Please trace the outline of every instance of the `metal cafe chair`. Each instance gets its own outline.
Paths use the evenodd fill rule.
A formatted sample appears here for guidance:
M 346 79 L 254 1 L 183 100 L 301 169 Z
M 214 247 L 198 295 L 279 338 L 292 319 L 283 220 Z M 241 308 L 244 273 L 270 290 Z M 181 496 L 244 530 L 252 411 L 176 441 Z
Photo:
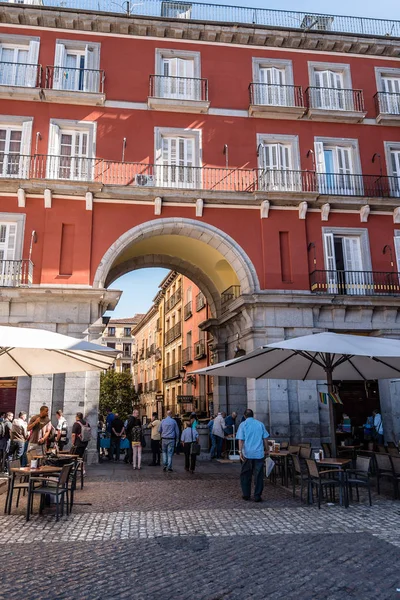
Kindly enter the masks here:
M 313 488 L 316 487 L 318 500 L 318 507 L 320 510 L 324 487 L 325 488 L 329 488 L 331 502 L 335 501 L 335 488 L 338 486 L 341 496 L 345 498 L 345 505 L 347 505 L 345 490 L 345 480 L 341 477 L 334 477 L 340 474 L 338 469 L 319 470 L 316 462 L 312 459 L 306 459 L 306 462 L 309 475 L 309 497 L 312 502 L 313 500 Z
M 390 479 L 393 483 L 393 467 L 390 454 L 374 453 L 375 463 L 376 467 L 377 485 L 377 491 L 380 495 L 380 479 L 384 477 Z
M 8 470 L 9 473 L 8 478 L 8 486 L 6 499 L 4 513 L 6 514 L 11 512 L 12 502 L 14 491 L 18 491 L 17 498 L 16 506 L 18 509 L 20 497 L 21 491 L 23 491 L 23 496 L 28 491 L 29 485 L 29 476 L 22 474 L 18 476 L 11 472 L 11 469 L 20 467 L 20 459 L 15 460 L 10 460 Z
M 356 489 L 357 501 L 359 501 L 359 487 L 365 487 L 368 489 L 369 505 L 372 506 L 370 472 L 371 463 L 372 457 L 366 457 L 358 456 L 356 460 L 356 464 L 354 469 L 346 469 L 345 473 L 347 489 L 352 500 L 352 495 L 353 485 Z
M 399 494 L 400 472 L 400 456 L 396 456 L 392 455 L 390 458 L 392 463 L 393 469 L 393 480 L 394 494 L 394 498 L 397 499 L 400 497 Z
M 323 448 L 325 458 L 331 458 L 331 447 L 330 443 L 322 443 L 322 450 Z
M 56 499 L 56 521 L 59 521 L 60 507 L 62 517 L 64 513 L 64 501 L 66 498 L 66 507 L 67 515 L 69 515 L 69 494 L 68 479 L 74 463 L 70 463 L 63 466 L 57 481 L 56 480 L 44 477 L 31 477 L 28 495 L 28 500 L 26 520 L 29 521 L 30 515 L 32 511 L 33 500 L 35 494 L 39 494 L 41 499 L 40 506 L 40 513 L 42 513 L 45 495 L 51 495 Z
M 293 497 L 295 497 L 295 489 L 297 480 L 300 484 L 300 501 L 303 502 L 303 488 L 305 481 L 307 486 L 309 479 L 308 472 L 304 472 L 301 467 L 301 465 L 298 455 L 292 455 L 293 469 L 292 477 L 293 485 Z

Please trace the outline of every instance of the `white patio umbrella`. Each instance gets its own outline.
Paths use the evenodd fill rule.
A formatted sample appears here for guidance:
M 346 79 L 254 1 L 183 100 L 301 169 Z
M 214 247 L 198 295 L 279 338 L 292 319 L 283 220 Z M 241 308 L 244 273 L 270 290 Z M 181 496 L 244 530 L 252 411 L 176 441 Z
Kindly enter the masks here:
M 328 392 L 333 392 L 332 380 L 362 380 L 400 378 L 400 341 L 391 339 L 326 332 L 295 338 L 261 347 L 245 356 L 195 371 L 194 373 L 213 376 L 300 380 L 327 380 Z M 329 397 L 330 425 L 332 452 L 336 457 L 336 447 L 333 406 Z
M 40 329 L 5 326 L 0 326 L 0 377 L 34 376 L 34 375 L 101 370 L 107 369 L 112 365 L 118 352 L 107 347 L 49 331 Z

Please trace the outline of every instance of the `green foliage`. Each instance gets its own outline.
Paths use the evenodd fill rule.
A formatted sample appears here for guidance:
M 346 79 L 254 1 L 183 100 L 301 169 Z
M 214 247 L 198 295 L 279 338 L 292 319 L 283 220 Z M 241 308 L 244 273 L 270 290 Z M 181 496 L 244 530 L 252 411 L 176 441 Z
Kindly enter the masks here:
M 130 372 L 123 372 L 119 373 L 109 369 L 106 373 L 101 374 L 100 387 L 99 413 L 104 416 L 106 415 L 106 409 L 109 408 L 114 412 L 118 413 L 121 419 L 125 419 L 132 413 L 133 405 L 136 400 L 136 396 L 132 380 L 132 376 Z

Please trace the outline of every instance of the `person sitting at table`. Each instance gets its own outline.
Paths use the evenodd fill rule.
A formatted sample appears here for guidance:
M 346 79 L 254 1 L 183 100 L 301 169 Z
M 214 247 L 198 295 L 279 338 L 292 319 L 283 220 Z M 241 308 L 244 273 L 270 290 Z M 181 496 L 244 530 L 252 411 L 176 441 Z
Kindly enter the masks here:
M 49 410 L 47 406 L 43 405 L 40 409 L 39 415 L 35 415 L 30 419 L 26 431 L 31 432 L 30 435 L 27 452 L 29 461 L 31 455 L 44 455 L 46 447 L 47 439 L 51 433 L 52 427 L 48 414 Z

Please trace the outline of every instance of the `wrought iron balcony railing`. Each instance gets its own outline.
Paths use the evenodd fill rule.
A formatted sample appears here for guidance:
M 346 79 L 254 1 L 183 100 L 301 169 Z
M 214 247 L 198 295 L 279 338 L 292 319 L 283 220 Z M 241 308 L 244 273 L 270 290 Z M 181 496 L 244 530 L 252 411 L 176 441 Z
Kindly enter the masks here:
M 206 300 L 204 294 L 201 292 L 199 292 L 196 296 L 196 312 L 198 312 L 206 306 Z
M 208 80 L 203 78 L 194 78 L 180 77 L 161 75 L 150 75 L 150 82 L 149 97 L 176 100 L 208 101 Z
M 240 286 L 238 285 L 235 285 L 231 286 L 227 289 L 221 294 L 221 312 L 223 313 L 227 311 L 230 303 L 234 300 L 240 296 Z
M 45 85 L 46 89 L 62 90 L 66 91 L 75 92 L 104 93 L 104 88 L 105 74 L 104 70 L 87 69 L 53 66 L 47 66 L 45 74 Z
M 400 93 L 377 92 L 374 97 L 376 109 L 377 116 L 381 114 L 394 115 L 400 116 Z
M 121 4 L 117 3 L 110 5 L 109 0 L 25 0 L 24 4 L 33 3 L 36 9 L 52 7 L 99 12 L 111 12 L 130 16 L 163 17 L 179 20 L 190 20 L 239 24 L 247 24 L 253 27 L 258 25 L 304 31 L 330 32 L 369 35 L 375 36 L 400 37 L 400 21 L 393 20 L 304 12 L 256 8 L 245 6 L 230 6 L 193 2 L 154 0 L 148 0 L 141 2 L 130 0 Z
M 395 295 L 400 295 L 400 273 L 396 272 L 351 271 L 335 270 L 315 270 L 310 275 L 310 286 L 313 293 L 322 294 L 351 295 L 388 296 Z
M 192 315 L 192 301 L 189 301 L 184 307 L 184 320 L 185 320 L 189 319 Z
M 252 193 L 258 191 L 292 193 L 313 193 L 323 195 L 361 196 L 370 197 L 400 197 L 400 177 L 343 173 L 316 173 L 312 171 L 290 170 L 198 167 L 115 162 L 97 158 L 46 155 L 22 155 L 18 153 L 0 153 L 0 180 L 9 178 L 18 179 L 77 181 L 94 182 L 112 186 L 133 186 L 137 188 L 148 187 L 152 188 L 163 187 L 178 189 L 192 188 L 195 183 L 201 191 Z M 165 179 L 166 168 L 171 176 Z M 174 301 L 168 304 L 170 311 Z
M 307 87 L 306 92 L 307 106 L 312 109 L 317 109 L 339 111 L 364 112 L 364 102 L 362 90 L 345 89 L 314 87 Z
M 164 338 L 164 340 L 165 346 L 181 336 L 181 332 L 182 328 L 181 326 L 181 322 L 178 322 L 165 333 Z
M 179 362 L 178 362 L 171 365 L 167 366 L 163 369 L 163 380 L 166 381 L 179 378 L 180 376 L 181 363 Z
M 192 363 L 192 347 L 187 347 L 182 350 L 182 364 L 185 365 Z
M 0 287 L 30 287 L 33 282 L 33 264 L 31 260 L 0 260 Z
M 302 89 L 300 86 L 286 85 L 281 85 L 262 83 L 253 82 L 249 85 L 250 101 L 250 105 L 269 106 L 294 107 L 305 107 Z
M 178 304 L 182 297 L 182 290 L 180 286 L 175 292 L 175 293 L 171 295 L 169 299 L 165 301 L 165 313 L 169 312 L 171 310 Z
M 38 64 L 30 64 L 1 61 L 0 64 L 0 85 L 5 86 L 14 86 L 35 88 L 40 86 L 41 81 L 42 67 Z

